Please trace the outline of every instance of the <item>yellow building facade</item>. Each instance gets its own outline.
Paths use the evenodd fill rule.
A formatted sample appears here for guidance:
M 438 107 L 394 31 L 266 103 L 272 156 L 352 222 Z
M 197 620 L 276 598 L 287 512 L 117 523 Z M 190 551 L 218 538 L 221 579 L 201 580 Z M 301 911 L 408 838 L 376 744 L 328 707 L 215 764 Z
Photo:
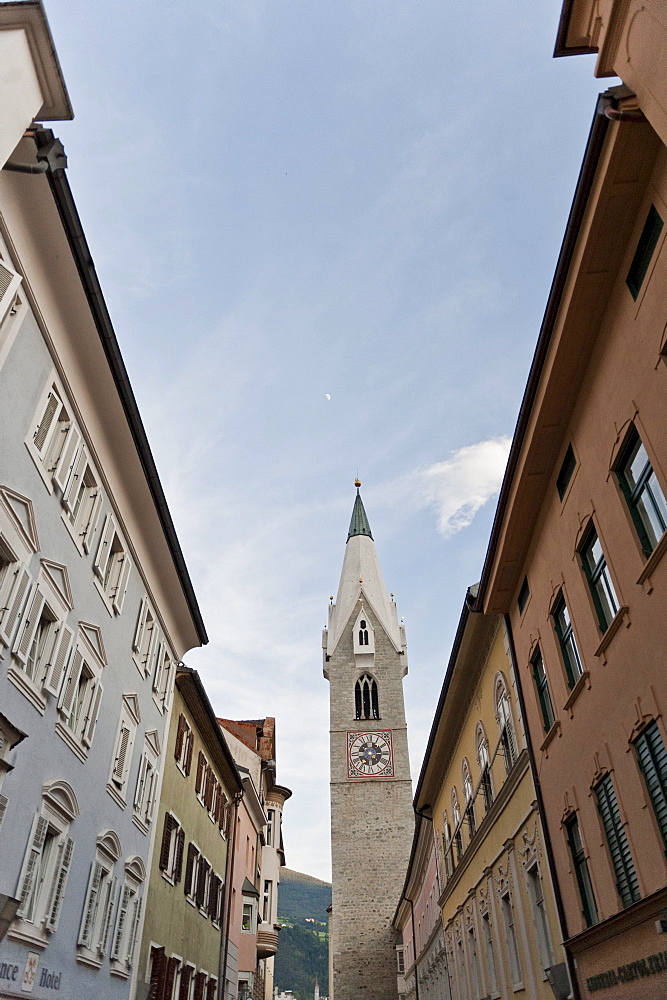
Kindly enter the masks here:
M 536 795 L 502 617 L 472 613 L 465 603 L 419 781 L 415 804 L 417 811 L 432 820 L 437 860 L 440 908 L 445 940 L 446 987 L 452 1000 L 479 1000 L 483 998 L 567 998 L 570 988 L 543 833 L 537 809 Z

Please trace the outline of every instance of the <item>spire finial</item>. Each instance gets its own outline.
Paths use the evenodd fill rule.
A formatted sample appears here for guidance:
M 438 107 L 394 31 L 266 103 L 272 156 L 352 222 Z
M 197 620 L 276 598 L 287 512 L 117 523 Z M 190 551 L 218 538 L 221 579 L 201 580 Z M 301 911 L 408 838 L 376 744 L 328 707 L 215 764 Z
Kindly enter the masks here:
M 354 484 L 357 489 L 357 492 L 359 492 L 359 490 L 362 484 L 357 475 L 357 477 L 355 480 L 355 484 Z

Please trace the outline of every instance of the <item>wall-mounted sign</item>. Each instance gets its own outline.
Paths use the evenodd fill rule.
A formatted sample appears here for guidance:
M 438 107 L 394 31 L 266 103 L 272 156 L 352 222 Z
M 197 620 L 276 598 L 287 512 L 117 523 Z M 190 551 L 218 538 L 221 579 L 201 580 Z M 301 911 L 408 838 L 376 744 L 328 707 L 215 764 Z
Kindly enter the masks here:
M 26 964 L 20 989 L 24 992 L 32 993 L 39 963 L 39 953 L 29 952 L 27 958 Z
M 586 982 L 589 992 L 594 992 L 612 987 L 638 979 L 643 978 L 667 971 L 667 951 L 657 953 L 635 961 L 587 978 Z

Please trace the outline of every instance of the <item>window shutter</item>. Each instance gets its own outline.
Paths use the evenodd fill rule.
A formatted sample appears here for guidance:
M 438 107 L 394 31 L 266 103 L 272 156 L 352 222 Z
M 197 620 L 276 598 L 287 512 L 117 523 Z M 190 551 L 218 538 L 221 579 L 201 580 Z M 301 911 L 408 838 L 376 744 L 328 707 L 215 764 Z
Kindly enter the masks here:
M 192 968 L 189 966 L 184 966 L 181 972 L 181 978 L 179 992 L 179 1000 L 189 1000 L 189 990 L 192 973 Z
M 101 510 L 103 497 L 101 487 L 97 486 L 94 493 L 90 497 L 91 502 L 89 510 L 89 515 L 86 523 L 82 525 L 82 529 L 80 533 L 83 549 L 87 554 L 91 551 L 94 535 Z
M 74 845 L 74 841 L 68 838 L 63 843 L 60 850 L 58 863 L 53 884 L 48 916 L 46 925 L 49 930 L 56 931 L 60 917 L 67 882 L 69 873 Z
M 59 460 L 53 475 L 53 480 L 64 495 L 73 470 L 77 462 L 81 441 L 81 436 L 76 426 L 71 422 Z
M 180 714 L 178 724 L 175 746 L 174 756 L 177 761 L 179 761 L 181 757 L 183 746 L 183 741 L 187 725 L 186 719 L 183 714 Z
M 103 687 L 98 681 L 91 696 L 89 715 L 86 722 L 82 738 L 83 743 L 87 746 L 91 745 L 93 740 L 96 724 L 98 719 L 101 701 L 103 694 Z
M 150 823 L 153 817 L 158 781 L 158 773 L 156 767 L 151 767 L 150 771 L 148 788 L 146 795 L 146 808 L 145 817 L 147 822 Z
M 148 760 L 145 754 L 142 757 L 139 769 L 133 805 L 135 810 L 140 810 L 143 802 L 148 764 Z
M 136 946 L 136 941 L 141 914 L 142 906 L 142 897 L 135 896 L 133 903 L 133 911 L 131 928 L 128 940 L 128 945 L 125 957 L 125 961 L 128 968 L 132 966 L 134 958 L 134 954 Z
M 103 921 L 102 933 L 100 939 L 98 950 L 102 956 L 106 953 L 116 893 L 118 879 L 114 878 L 110 884 L 108 893 Z
M 130 887 L 124 884 L 122 894 L 117 916 L 112 955 L 112 960 L 118 960 L 120 956 L 131 892 Z
M 171 833 L 172 829 L 175 824 L 173 818 L 170 813 L 166 813 L 164 821 L 162 841 L 159 860 L 159 867 L 162 871 L 166 871 L 168 867 L 171 841 Z
M 185 771 L 186 775 L 190 775 L 194 741 L 194 737 L 192 731 L 188 731 L 187 736 L 187 745 L 185 761 Z
M 39 862 L 48 827 L 48 821 L 37 812 L 33 820 L 28 845 L 19 877 L 17 888 L 17 895 L 20 900 L 20 905 L 17 911 L 17 916 L 22 916 L 24 908 L 30 899 Z
M 196 902 L 199 907 L 205 907 L 206 899 L 206 893 L 207 875 L 210 867 L 206 861 L 202 858 L 197 875 L 197 881 Z
M 103 870 L 103 867 L 99 861 L 94 861 L 91 865 L 91 869 L 88 884 L 78 942 L 79 944 L 90 948 L 94 921 L 97 909 L 100 882 Z
M 195 787 L 196 795 L 201 793 L 206 764 L 204 755 L 200 750 L 198 758 Z
M 82 653 L 76 647 L 70 661 L 69 668 L 61 690 L 58 707 L 67 718 L 71 714 L 75 693 L 77 689 L 83 661 Z
M 148 1000 L 164 1000 L 165 996 L 165 973 L 166 969 L 165 948 L 152 946 L 150 952 L 151 960 L 150 987 L 148 996 Z
M 132 563 L 127 551 L 125 550 L 122 557 L 122 562 L 118 582 L 112 600 L 113 607 L 117 614 L 121 613 L 128 584 Z
M 113 777 L 116 782 L 122 784 L 124 775 L 126 758 L 130 739 L 130 730 L 122 724 L 118 741 L 118 748 L 113 770 Z
M 52 425 L 57 412 L 61 404 L 61 402 L 55 392 L 51 391 L 48 397 L 43 417 L 37 427 L 34 437 L 34 444 L 37 451 L 41 454 L 45 442 Z
M 217 982 L 215 979 L 209 978 L 207 986 L 206 996 L 206 1000 L 215 1000 L 215 996 L 217 984 Z
M 174 870 L 174 882 L 177 883 L 181 881 L 182 873 L 182 867 L 185 837 L 184 831 L 181 827 L 177 833 L 177 837 Z
M 45 683 L 45 690 L 56 698 L 59 693 L 60 687 L 73 635 L 73 631 L 65 623 L 60 623 L 52 650 L 51 661 L 47 666 L 47 671 Z
M 24 567 L 18 567 L 15 574 L 15 578 L 7 602 L 7 606 L 4 610 L 0 627 L 0 636 L 6 644 L 10 645 L 17 622 L 25 601 L 30 580 L 30 575 Z
M 667 752 L 660 731 L 656 722 L 652 722 L 644 731 L 635 743 L 641 768 L 665 846 L 667 846 Z
M 0 830 L 1 830 L 4 817 L 8 801 L 7 797 L 0 793 Z
M 78 453 L 77 459 L 63 495 L 63 505 L 70 514 L 78 494 L 80 485 L 85 473 L 88 461 L 85 449 L 81 447 Z
M 22 662 L 26 662 L 29 650 L 39 622 L 45 599 L 36 585 L 27 603 L 27 610 L 23 617 L 22 626 L 18 631 L 14 649 L 15 656 Z
M 204 1000 L 204 990 L 206 977 L 204 973 L 200 971 L 195 975 L 194 984 L 194 993 L 193 1000 Z
M 607 775 L 596 788 L 598 806 L 604 827 L 610 854 L 616 877 L 617 890 L 625 907 L 640 899 L 639 886 L 624 827 L 621 821 L 620 814 L 611 776 Z
M 157 645 L 157 650 L 155 655 L 155 659 L 153 673 L 153 679 L 152 686 L 154 691 L 160 693 L 162 671 L 164 660 L 165 648 L 165 644 L 163 640 L 161 640 Z
M 0 325 L 4 320 L 14 302 L 22 280 L 21 276 L 8 266 L 4 260 L 0 260 Z
M 132 646 L 133 652 L 139 652 L 141 648 L 142 640 L 146 625 L 146 621 L 148 610 L 148 600 L 145 596 L 141 602 Z
M 108 514 L 105 519 L 96 555 L 94 560 L 93 567 L 94 571 L 100 579 L 103 579 L 108 561 L 110 557 L 113 538 L 115 532 L 115 528 L 112 516 Z
M 213 921 L 217 921 L 219 892 L 220 886 L 220 880 L 217 875 L 213 875 L 211 879 L 208 907 L 208 913 Z
M 193 875 L 195 867 L 195 860 L 198 853 L 197 849 L 191 841 L 188 846 L 184 887 L 185 896 L 186 895 L 193 897 L 195 896 L 195 891 L 193 891 Z
M 219 798 L 219 806 L 218 825 L 220 830 L 224 832 L 225 828 L 225 824 L 227 807 L 227 802 L 225 797 L 222 792 Z
M 171 957 L 167 962 L 165 988 L 164 991 L 164 1000 L 171 1000 L 173 993 L 174 984 L 177 972 L 180 964 L 179 959 L 175 957 Z

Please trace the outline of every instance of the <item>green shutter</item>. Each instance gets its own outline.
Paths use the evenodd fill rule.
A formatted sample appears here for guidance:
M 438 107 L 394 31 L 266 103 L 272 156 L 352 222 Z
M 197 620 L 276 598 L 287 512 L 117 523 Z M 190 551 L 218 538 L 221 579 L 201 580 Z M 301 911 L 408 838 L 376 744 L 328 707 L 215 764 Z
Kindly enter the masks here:
M 607 775 L 596 788 L 598 807 L 604 826 L 610 854 L 616 877 L 617 888 L 624 907 L 641 899 L 636 874 L 625 831 L 621 821 L 620 814 L 611 776 Z
M 667 849 L 667 751 L 663 742 L 657 723 L 653 722 L 644 731 L 637 740 L 635 744 L 637 750 L 640 767 L 643 773 L 659 827 L 662 835 L 665 846 Z

